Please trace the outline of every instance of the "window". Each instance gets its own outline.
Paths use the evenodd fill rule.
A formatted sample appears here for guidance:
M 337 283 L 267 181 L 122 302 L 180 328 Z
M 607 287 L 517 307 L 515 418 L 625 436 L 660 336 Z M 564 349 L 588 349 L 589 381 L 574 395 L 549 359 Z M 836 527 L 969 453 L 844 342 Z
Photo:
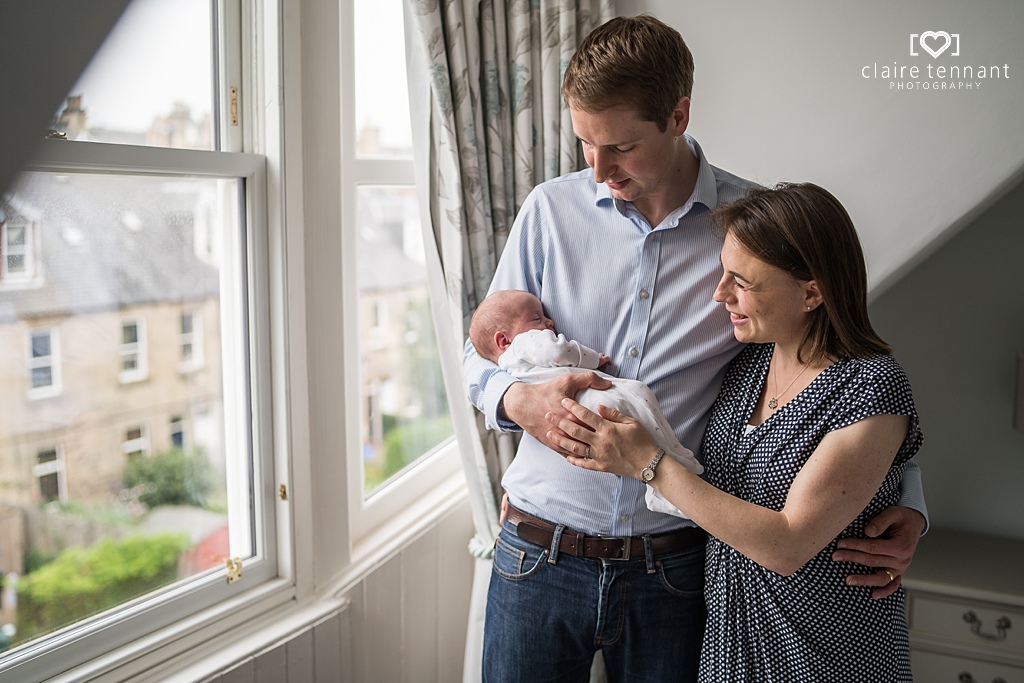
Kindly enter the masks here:
M 28 341 L 28 400 L 58 394 L 60 401 L 29 401 L 7 384 L 0 385 L 8 410 L 0 414 L 0 504 L 29 508 L 43 499 L 59 504 L 38 507 L 48 526 L 30 526 L 23 553 L 44 548 L 43 528 L 76 529 L 82 533 L 51 534 L 61 545 L 36 554 L 53 560 L 20 578 L 17 607 L 20 624 L 9 649 L 0 652 L 0 680 L 41 681 L 139 640 L 173 642 L 166 627 L 182 622 L 229 628 L 219 609 L 257 587 L 294 592 L 278 573 L 271 393 L 279 390 L 271 373 L 271 337 L 267 157 L 253 153 L 256 145 L 278 145 L 275 131 L 258 136 L 252 112 L 264 66 L 277 63 L 251 53 L 269 43 L 251 32 L 277 20 L 272 5 L 258 18 L 256 4 L 234 0 L 133 0 L 102 48 L 63 103 L 53 125 L 68 139 L 46 141 L 3 199 L 5 268 L 30 266 L 46 276 L 32 290 L 0 287 L 0 354 L 21 359 Z M 75 593 L 74 600 L 48 597 L 55 576 L 73 555 L 101 563 L 129 551 L 139 562 L 139 575 Z M 229 558 L 241 561 L 242 579 L 228 584 L 225 567 Z M 102 566 L 77 571 L 100 580 Z M 274 106 L 260 106 L 260 116 L 274 119 Z M 6 230 L 28 215 L 25 231 Z M 199 363 L 203 372 L 181 372 Z
M 30 382 L 29 398 L 34 399 L 50 397 L 61 394 L 61 378 L 60 357 L 58 333 L 56 327 L 31 331 L 30 336 L 30 355 L 29 360 Z
M 140 425 L 131 427 L 126 430 L 121 448 L 122 452 L 126 455 L 129 460 L 142 457 L 149 452 L 149 440 L 144 427 Z
M 347 253 L 357 255 L 346 265 L 356 270 L 358 300 L 345 327 L 358 330 L 359 403 L 358 427 L 359 447 L 351 449 L 361 456 L 350 471 L 356 534 L 395 511 L 394 507 L 435 481 L 424 475 L 426 466 L 437 474 L 456 464 L 443 460 L 451 454 L 453 430 L 444 389 L 430 303 L 420 205 L 417 194 L 412 151 L 401 0 L 353 0 L 351 22 L 343 22 L 352 33 L 342 49 L 351 49 L 351 58 L 342 60 L 352 71 L 342 76 L 343 121 L 355 121 L 343 134 L 343 230 Z M 416 477 L 405 475 L 415 470 Z
M 13 217 L 4 220 L 7 211 L 0 211 L 0 284 L 7 284 L 29 281 L 33 278 L 35 262 L 33 232 L 34 224 L 27 221 L 18 221 Z
M 119 381 L 123 383 L 138 382 L 148 377 L 148 359 L 146 346 L 144 322 L 140 319 L 130 319 L 121 322 L 120 365 Z
M 184 449 L 185 443 L 184 425 L 181 416 L 172 416 L 170 422 L 170 443 L 172 448 L 180 449 Z
M 198 311 L 193 312 L 183 312 L 180 317 L 180 331 L 178 336 L 179 356 L 179 371 L 184 372 L 190 372 L 203 367 L 202 324 L 202 319 Z
M 67 488 L 64 465 L 63 449 L 54 448 L 38 452 L 37 457 L 37 463 L 33 469 L 33 474 L 38 480 L 40 500 L 44 502 L 67 502 Z

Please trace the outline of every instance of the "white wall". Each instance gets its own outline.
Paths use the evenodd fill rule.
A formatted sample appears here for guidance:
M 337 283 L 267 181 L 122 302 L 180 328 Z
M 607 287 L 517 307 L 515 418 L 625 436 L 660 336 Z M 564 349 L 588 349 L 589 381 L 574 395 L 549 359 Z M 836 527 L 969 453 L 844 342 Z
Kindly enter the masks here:
M 1024 350 L 1024 286 L 1021 282 L 1024 235 L 1020 217 L 1024 211 L 1024 183 L 1018 185 L 875 301 L 871 307 L 871 318 L 879 334 L 891 344 L 911 381 L 926 440 L 917 459 L 922 467 L 931 520 L 936 527 L 1024 538 L 1024 506 L 1020 503 L 1024 484 L 1024 435 L 1012 428 L 1012 411 L 1016 357 Z
M 713 164 L 764 183 L 786 180 L 817 182 L 833 191 L 848 207 L 865 245 L 872 282 L 872 319 L 910 375 L 926 439 L 919 457 L 934 526 L 1024 538 L 1024 510 L 1019 501 L 1024 479 L 1024 435 L 1011 429 L 1012 376 L 1016 354 L 1024 349 L 1024 290 L 1019 277 L 1024 249 L 1019 217 L 1024 207 L 1024 128 L 1019 122 L 1024 103 L 1024 3 L 1014 0 L 985 0 L 970 3 L 945 0 L 814 2 L 807 0 L 684 2 L 676 0 L 619 0 L 620 15 L 651 12 L 679 30 L 694 54 L 696 68 L 690 132 L 700 141 Z M 889 81 L 862 78 L 863 66 L 1007 63 L 1010 80 L 984 81 L 977 91 L 890 90 Z M 943 30 L 960 36 L 960 56 L 910 57 L 910 34 Z
M 803 0 L 684 2 L 677 0 L 618 0 L 620 15 L 651 12 L 680 31 L 694 55 L 696 67 L 690 132 L 701 142 L 712 164 L 760 182 L 813 181 L 833 191 L 848 208 L 866 246 L 872 285 L 887 285 L 906 267 L 928 252 L 929 246 L 994 192 L 1008 187 L 1024 165 L 1024 128 L 1019 122 L 1024 106 L 1024 4 L 1018 0 L 926 0 L 834 2 Z M 889 80 L 862 78 L 863 66 L 902 65 L 1008 65 L 1009 79 L 981 81 L 980 90 L 890 90 Z M 920 57 L 910 57 L 910 34 L 943 30 L 960 36 L 960 57 L 951 57 L 952 47 L 935 60 L 919 49 Z

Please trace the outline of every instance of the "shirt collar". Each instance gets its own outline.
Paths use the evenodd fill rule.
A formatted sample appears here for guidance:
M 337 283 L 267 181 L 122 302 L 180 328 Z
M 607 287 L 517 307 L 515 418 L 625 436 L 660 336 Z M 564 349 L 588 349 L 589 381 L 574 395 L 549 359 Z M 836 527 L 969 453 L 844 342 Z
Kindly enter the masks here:
M 717 206 L 718 201 L 717 184 L 714 171 L 703 152 L 698 142 L 690 135 L 684 134 L 685 139 L 691 151 L 699 161 L 698 177 L 692 194 L 686 203 L 671 213 L 662 224 L 665 228 L 676 227 L 680 219 L 691 211 L 695 205 L 700 205 L 709 210 Z M 619 212 L 625 217 L 632 203 L 614 199 L 611 192 L 606 183 L 598 183 L 595 189 L 595 203 L 600 204 L 607 201 L 612 201 Z

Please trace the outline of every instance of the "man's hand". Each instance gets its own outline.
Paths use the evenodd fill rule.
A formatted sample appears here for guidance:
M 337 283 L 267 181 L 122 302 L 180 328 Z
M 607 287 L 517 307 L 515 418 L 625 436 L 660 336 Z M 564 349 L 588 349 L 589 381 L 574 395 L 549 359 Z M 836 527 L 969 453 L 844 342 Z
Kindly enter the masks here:
M 578 392 L 586 388 L 609 389 L 612 383 L 592 372 L 570 374 L 545 382 L 531 384 L 523 382 L 514 383 L 507 390 L 502 401 L 506 417 L 546 446 L 564 455 L 568 454 L 547 439 L 547 433 L 555 428 L 544 416 L 548 413 L 556 413 L 569 419 L 576 420 L 561 404 L 563 397 L 574 398 Z
M 870 574 L 854 574 L 847 577 L 847 584 L 853 586 L 873 586 L 878 588 L 872 592 L 872 598 L 879 599 L 894 594 L 901 584 L 903 574 L 910 565 L 920 537 L 925 527 L 925 518 L 920 512 L 902 506 L 893 506 L 884 510 L 869 522 L 865 530 L 868 537 L 863 539 L 849 538 L 841 539 L 837 544 L 837 549 L 833 554 L 833 560 L 853 562 L 870 567 L 881 568 L 877 572 Z

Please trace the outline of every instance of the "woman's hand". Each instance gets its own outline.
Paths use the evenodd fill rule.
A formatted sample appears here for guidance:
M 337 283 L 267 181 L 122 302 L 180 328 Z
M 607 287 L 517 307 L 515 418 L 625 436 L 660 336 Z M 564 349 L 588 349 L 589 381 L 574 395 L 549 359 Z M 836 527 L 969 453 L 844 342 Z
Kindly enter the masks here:
M 564 452 L 571 453 L 566 458 L 570 464 L 593 471 L 607 472 L 628 477 L 639 478 L 642 469 L 648 465 L 658 448 L 650 434 L 637 421 L 603 405 L 599 406 L 599 414 L 594 413 L 573 400 L 566 398 L 561 403 L 581 424 L 553 413 L 545 415 L 549 422 L 560 430 L 550 430 L 546 437 Z

